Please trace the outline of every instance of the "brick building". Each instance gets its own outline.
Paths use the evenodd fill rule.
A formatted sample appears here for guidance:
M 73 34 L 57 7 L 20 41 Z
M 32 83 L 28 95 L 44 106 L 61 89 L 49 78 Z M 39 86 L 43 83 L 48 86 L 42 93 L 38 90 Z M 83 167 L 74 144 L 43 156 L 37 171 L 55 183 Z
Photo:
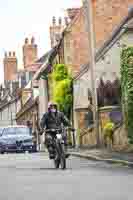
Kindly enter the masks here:
M 17 69 L 17 59 L 15 53 L 16 52 L 10 52 L 7 54 L 6 52 L 5 55 L 3 63 L 4 61 L 4 80 L 7 81 L 12 81 L 16 79 Z
M 64 63 L 72 67 L 72 71 L 74 75 L 78 72 L 82 65 L 88 62 L 89 61 L 88 54 L 89 51 L 88 46 L 88 36 L 87 34 L 85 24 L 86 26 L 85 13 L 83 8 L 69 9 L 67 11 L 69 19 L 70 20 L 66 20 L 66 27 L 63 32 L 62 52 L 60 49 L 61 55 L 65 56 L 64 57 Z M 128 7 L 129 9 L 133 3 L 133 0 L 109 0 L 111 1 L 105 0 L 92 0 L 93 2 L 93 16 L 94 26 L 96 38 L 96 49 L 98 49 L 107 39 L 111 34 L 113 31 L 119 24 L 123 17 L 127 15 L 128 11 Z M 59 26 L 54 23 L 50 28 L 50 33 L 52 29 L 52 34 L 50 34 L 51 37 L 51 43 L 53 43 L 53 38 L 60 34 L 59 27 Z
M 36 38 L 32 37 L 30 43 L 28 38 L 25 39 L 25 42 L 23 46 L 23 59 L 24 69 L 25 69 L 29 66 L 33 64 L 35 64 L 33 63 L 37 60 L 38 56 L 38 52 L 37 45 L 35 43 L 35 39 Z
M 124 16 L 127 16 L 128 12 L 128 9 L 133 6 L 133 0 L 108 0 L 93 0 L 93 6 L 94 20 L 94 24 L 96 36 L 96 41 L 97 47 L 101 47 L 99 46 L 103 44 L 103 41 L 106 41 L 111 34 L 115 27 L 117 27 L 120 23 Z

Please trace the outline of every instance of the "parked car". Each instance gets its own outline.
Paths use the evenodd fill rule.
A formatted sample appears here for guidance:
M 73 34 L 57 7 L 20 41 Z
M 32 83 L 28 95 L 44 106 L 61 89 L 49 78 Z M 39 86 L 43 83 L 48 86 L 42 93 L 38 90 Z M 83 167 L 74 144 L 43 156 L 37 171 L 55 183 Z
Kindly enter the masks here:
M 2 136 L 2 133 L 4 129 L 4 127 L 0 127 L 0 136 Z
M 24 126 L 8 126 L 3 129 L 2 132 L 0 139 L 0 153 L 11 152 L 27 152 L 25 151 L 32 152 L 36 152 L 36 146 L 34 137 L 30 134 L 30 131 L 28 127 Z

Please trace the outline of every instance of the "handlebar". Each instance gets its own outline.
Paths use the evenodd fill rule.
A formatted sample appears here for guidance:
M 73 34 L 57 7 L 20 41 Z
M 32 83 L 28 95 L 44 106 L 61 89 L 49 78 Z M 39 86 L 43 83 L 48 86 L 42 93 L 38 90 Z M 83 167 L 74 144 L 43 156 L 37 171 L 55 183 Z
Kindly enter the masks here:
M 44 129 L 45 132 L 54 132 L 66 130 L 72 130 L 70 131 L 75 132 L 75 129 L 70 127 L 66 128 L 56 129 Z

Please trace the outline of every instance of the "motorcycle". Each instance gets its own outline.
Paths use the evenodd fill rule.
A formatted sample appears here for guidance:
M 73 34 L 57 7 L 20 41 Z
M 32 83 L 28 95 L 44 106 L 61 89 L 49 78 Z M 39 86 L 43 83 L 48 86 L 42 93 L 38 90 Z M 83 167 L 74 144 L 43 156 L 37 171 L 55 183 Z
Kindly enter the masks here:
M 59 129 L 48 129 L 44 131 L 47 133 L 51 133 L 52 137 L 51 140 L 52 138 L 51 142 L 52 140 L 52 144 L 51 144 L 54 149 L 55 154 L 54 163 L 56 169 L 59 169 L 57 168 L 61 167 L 61 169 L 66 169 L 66 160 L 65 147 L 65 143 L 63 137 L 63 131 L 65 130 L 61 129 L 63 130 Z

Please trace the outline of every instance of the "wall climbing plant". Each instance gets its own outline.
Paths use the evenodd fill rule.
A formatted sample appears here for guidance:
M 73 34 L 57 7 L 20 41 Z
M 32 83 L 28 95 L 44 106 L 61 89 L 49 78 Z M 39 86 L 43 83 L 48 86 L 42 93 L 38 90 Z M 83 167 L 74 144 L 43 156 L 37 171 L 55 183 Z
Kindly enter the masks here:
M 129 47 L 127 48 L 122 50 L 121 57 L 121 78 L 122 96 L 122 103 L 125 116 L 125 121 L 128 132 L 129 142 L 133 144 L 133 47 Z

